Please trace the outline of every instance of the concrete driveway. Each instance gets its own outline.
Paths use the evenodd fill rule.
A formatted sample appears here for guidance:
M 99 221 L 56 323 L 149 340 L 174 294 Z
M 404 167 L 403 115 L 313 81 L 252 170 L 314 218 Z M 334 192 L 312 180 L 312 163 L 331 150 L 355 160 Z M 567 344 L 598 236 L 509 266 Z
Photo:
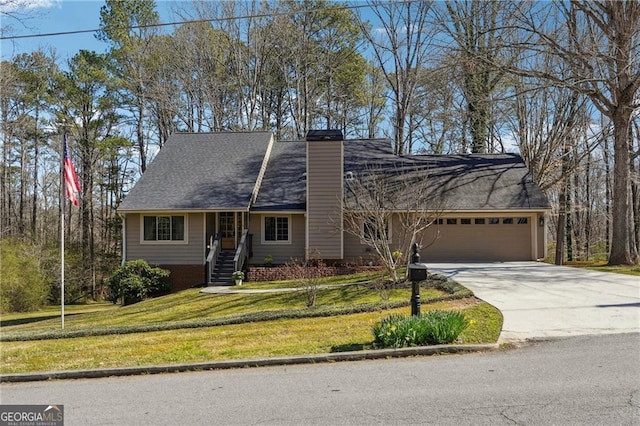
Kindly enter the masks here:
M 640 332 L 640 277 L 600 272 L 568 267 L 563 267 L 535 262 L 508 262 L 504 263 L 428 263 L 429 270 L 450 277 L 474 292 L 477 297 L 497 307 L 504 315 L 503 329 L 500 337 L 500 341 L 519 341 L 529 339 L 583 335 Z

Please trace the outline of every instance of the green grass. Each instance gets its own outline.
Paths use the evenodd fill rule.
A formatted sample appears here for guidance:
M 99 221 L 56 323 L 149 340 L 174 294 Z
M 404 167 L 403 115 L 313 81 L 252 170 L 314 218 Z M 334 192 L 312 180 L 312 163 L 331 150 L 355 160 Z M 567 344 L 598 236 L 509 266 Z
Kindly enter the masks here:
M 616 273 L 621 274 L 636 276 L 640 276 L 640 265 L 632 266 L 617 266 L 597 265 L 592 266 L 584 266 L 588 269 L 604 272 Z
M 576 261 L 572 262 L 565 262 L 563 266 L 568 266 L 572 267 L 583 268 L 603 272 L 614 273 L 637 276 L 640 276 L 640 265 L 623 265 L 609 266 L 606 261 Z
M 192 327 L 156 331 L 81 337 L 34 340 L 28 336 L 45 332 L 56 333 L 60 328 L 59 308 L 53 307 L 31 314 L 2 315 L 2 335 L 20 333 L 26 340 L 0 342 L 0 374 L 27 372 L 170 364 L 324 353 L 372 347 L 371 327 L 375 322 L 392 313 L 409 314 L 410 306 L 384 310 L 379 292 L 365 285 L 337 287 L 319 291 L 316 310 L 305 308 L 303 292 L 266 294 L 202 294 L 196 289 L 188 290 L 124 307 L 102 304 L 66 307 L 65 330 L 88 331 L 103 328 L 162 326 L 174 322 L 191 323 Z M 428 303 L 447 295 L 442 291 L 434 288 L 422 288 L 423 309 L 462 309 L 472 325 L 459 337 L 460 343 L 488 343 L 497 341 L 502 321 L 499 311 L 457 289 L 464 299 Z M 269 320 L 265 312 L 302 315 L 336 311 L 346 312 L 359 306 L 367 307 L 366 312 L 332 316 L 318 316 Z M 215 321 L 243 315 L 261 319 L 256 322 L 201 327 L 197 321 Z M 389 289 L 389 302 L 409 302 L 410 288 Z
M 487 303 L 482 302 L 466 308 L 463 311 L 466 317 L 469 321 L 469 326 L 461 333 L 460 338 L 464 343 L 471 344 L 479 344 L 492 342 L 496 342 L 499 338 L 502 327 L 503 319 L 502 313 L 495 307 Z
M 190 289 L 165 296 L 122 307 L 114 305 L 102 305 L 93 312 L 89 310 L 82 314 L 72 314 L 65 318 L 65 330 L 70 331 L 103 327 L 140 326 L 171 322 L 199 321 L 207 319 L 269 311 L 285 311 L 305 309 L 305 297 L 302 291 L 260 294 L 211 294 L 201 293 L 199 289 Z M 331 307 L 335 308 L 376 303 L 381 301 L 378 292 L 362 285 L 352 285 L 318 290 L 317 305 L 324 308 Z M 29 314 L 29 318 L 22 318 L 15 315 L 2 316 L 2 333 L 23 332 L 40 332 L 60 329 L 60 316 L 59 311 L 54 314 L 54 309 L 47 309 L 45 314 Z M 409 300 L 410 288 L 400 288 L 388 290 L 389 302 Z M 422 288 L 422 297 L 427 300 L 444 296 L 446 292 L 433 288 Z

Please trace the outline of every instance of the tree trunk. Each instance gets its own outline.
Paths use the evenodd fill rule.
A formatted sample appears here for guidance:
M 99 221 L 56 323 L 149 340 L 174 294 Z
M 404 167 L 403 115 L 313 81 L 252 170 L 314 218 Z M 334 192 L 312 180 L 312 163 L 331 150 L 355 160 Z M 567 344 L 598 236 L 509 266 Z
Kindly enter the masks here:
M 587 155 L 586 172 L 586 180 L 585 184 L 586 188 L 586 207 L 585 224 L 584 247 L 584 252 L 585 260 L 589 261 L 591 248 L 590 244 L 591 232 L 591 213 L 592 209 L 591 200 L 591 154 L 590 151 Z
M 34 238 L 36 237 L 37 217 L 38 189 L 38 175 L 39 169 L 38 170 L 39 162 L 39 131 L 38 127 L 39 117 L 39 107 L 36 105 L 35 116 L 34 148 L 33 161 L 33 183 L 32 206 L 31 229 L 32 234 Z
M 26 201 L 27 193 L 26 195 L 27 179 L 27 144 L 25 140 L 22 140 L 20 146 L 21 150 L 20 157 L 20 189 L 18 210 L 19 214 L 18 221 L 18 231 L 19 235 L 23 235 L 25 228 L 25 217 Z
M 140 167 L 141 173 L 145 173 L 147 164 L 145 138 L 143 124 L 144 107 L 141 102 L 137 106 L 136 114 L 138 115 L 137 119 L 136 128 L 137 142 L 139 153 L 140 163 Z
M 605 252 L 608 256 L 610 252 L 610 245 L 611 237 L 610 233 L 611 227 L 611 181 L 610 158 L 608 137 L 605 136 L 603 140 L 603 154 L 605 166 Z
M 562 265 L 564 260 L 564 246 L 565 242 L 566 220 L 566 200 L 565 189 L 564 187 L 560 189 L 559 200 L 559 208 L 556 240 L 555 263 L 557 265 Z
M 572 211 L 573 207 L 571 191 L 572 191 L 571 177 L 566 175 L 564 188 L 565 193 L 565 212 L 566 232 L 565 230 L 566 243 L 567 261 L 574 261 L 573 250 L 573 218 Z
M 633 154 L 630 155 L 630 161 L 629 168 L 632 175 L 631 180 L 631 196 L 632 208 L 631 212 L 633 225 L 632 242 L 635 246 L 636 252 L 640 252 L 640 186 L 638 182 L 640 178 L 640 170 L 636 170 L 635 164 L 635 160 L 640 154 L 640 144 L 638 153 Z M 639 140 L 634 138 L 634 126 L 629 125 L 629 132 L 630 150 L 633 153 L 635 148 L 633 142 Z M 636 125 L 635 127 L 636 131 L 635 136 L 640 139 L 640 127 Z
M 608 265 L 632 265 L 638 262 L 638 252 L 632 238 L 633 228 L 632 223 L 631 192 L 630 156 L 628 132 L 630 123 L 631 109 L 617 108 L 612 115 L 614 127 L 614 170 L 612 218 L 612 242 Z

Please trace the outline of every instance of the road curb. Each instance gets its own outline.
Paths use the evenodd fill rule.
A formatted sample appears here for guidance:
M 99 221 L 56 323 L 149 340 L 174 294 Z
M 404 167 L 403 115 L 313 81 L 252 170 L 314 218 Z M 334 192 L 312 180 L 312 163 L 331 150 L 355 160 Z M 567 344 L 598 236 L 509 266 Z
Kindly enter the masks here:
M 61 371 L 0 375 L 0 383 L 42 381 L 65 379 L 97 378 L 182 372 L 208 370 L 233 369 L 251 367 L 277 366 L 366 360 L 447 354 L 488 351 L 498 349 L 500 344 L 466 345 L 441 345 L 393 349 L 341 352 L 324 354 L 242 360 L 181 364 L 157 366 L 113 368 L 101 369 Z

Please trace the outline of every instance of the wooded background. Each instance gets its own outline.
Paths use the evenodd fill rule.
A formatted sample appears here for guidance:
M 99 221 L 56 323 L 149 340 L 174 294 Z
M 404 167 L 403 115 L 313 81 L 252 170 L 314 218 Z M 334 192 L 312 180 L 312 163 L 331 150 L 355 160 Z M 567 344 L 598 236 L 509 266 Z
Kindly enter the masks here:
M 507 1 L 372 1 L 349 3 L 316 0 L 264 1 L 176 2 L 174 13 L 179 25 L 161 26 L 154 0 L 106 1 L 100 12 L 101 24 L 95 36 L 105 42 L 105 53 L 82 51 L 64 62 L 49 45 L 0 63 L 0 101 L 2 153 L 0 216 L 3 252 L 29 257 L 50 289 L 47 296 L 54 302 L 59 286 L 59 262 L 61 195 L 61 136 L 66 132 L 82 186 L 79 209 L 66 205 L 68 301 L 100 296 L 102 278 L 120 263 L 121 222 L 116 213 L 117 206 L 172 132 L 241 131 L 270 130 L 278 140 L 303 139 L 309 129 L 341 129 L 347 138 L 391 138 L 396 154 L 519 152 L 555 208 L 547 223 L 558 260 L 607 260 L 612 264 L 637 264 L 640 239 L 639 182 L 640 166 L 640 5 L 639 1 L 537 2 Z M 8 37 L 6 23 L 16 16 L 3 12 L 3 37 Z M 0 0 L 4 5 L 22 0 Z

